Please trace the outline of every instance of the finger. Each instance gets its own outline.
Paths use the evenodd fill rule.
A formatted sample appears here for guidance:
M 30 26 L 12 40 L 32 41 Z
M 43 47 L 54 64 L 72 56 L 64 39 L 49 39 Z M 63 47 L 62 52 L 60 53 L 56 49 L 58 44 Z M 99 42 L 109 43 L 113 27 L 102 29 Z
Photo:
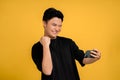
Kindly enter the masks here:
M 99 50 L 97 49 L 92 49 L 94 50 L 92 51 L 99 52 Z
M 91 53 L 91 54 L 96 55 L 97 55 L 97 52 L 96 52 L 92 50 Z
M 99 55 L 89 54 L 95 58 L 100 59 L 100 56 Z
M 97 49 L 96 49 L 91 50 L 95 52 L 99 55 L 101 54 L 99 50 Z

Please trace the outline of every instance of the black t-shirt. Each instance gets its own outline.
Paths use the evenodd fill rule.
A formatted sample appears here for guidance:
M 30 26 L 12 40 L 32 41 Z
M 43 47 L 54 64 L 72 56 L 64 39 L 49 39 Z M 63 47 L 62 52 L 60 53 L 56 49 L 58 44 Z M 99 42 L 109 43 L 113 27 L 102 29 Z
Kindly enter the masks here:
M 42 80 L 80 80 L 77 69 L 75 62 L 75 59 L 78 60 L 82 67 L 83 65 L 84 67 L 83 60 L 84 56 L 84 52 L 78 48 L 74 41 L 71 40 L 71 39 L 63 37 L 59 37 L 59 36 L 55 39 L 51 39 L 50 48 L 51 56 L 53 65 L 53 69 L 51 75 L 45 75 L 42 71 L 42 65 L 43 51 L 43 47 L 40 42 L 35 43 L 32 48 L 32 58 L 36 65 L 40 72 L 41 71 L 42 73 Z

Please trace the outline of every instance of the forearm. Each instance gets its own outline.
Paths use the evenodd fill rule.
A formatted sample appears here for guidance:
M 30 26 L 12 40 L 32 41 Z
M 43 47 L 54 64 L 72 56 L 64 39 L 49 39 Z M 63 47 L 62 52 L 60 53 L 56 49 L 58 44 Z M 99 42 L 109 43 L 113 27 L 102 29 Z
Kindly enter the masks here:
M 52 63 L 52 61 L 50 51 L 49 46 L 44 46 L 43 49 L 43 55 L 42 66 L 42 70 L 44 74 L 49 75 L 50 75 L 52 71 L 52 66 L 53 68 Z

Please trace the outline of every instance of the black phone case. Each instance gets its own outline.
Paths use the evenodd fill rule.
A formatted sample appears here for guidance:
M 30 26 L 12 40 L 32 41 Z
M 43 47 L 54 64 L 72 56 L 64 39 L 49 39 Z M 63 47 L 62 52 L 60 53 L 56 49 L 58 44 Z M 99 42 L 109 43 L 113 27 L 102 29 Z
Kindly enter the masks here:
M 92 50 L 87 50 L 85 53 L 85 56 L 83 57 L 88 58 L 95 58 L 89 54 L 91 54 L 91 52 L 90 51 Z

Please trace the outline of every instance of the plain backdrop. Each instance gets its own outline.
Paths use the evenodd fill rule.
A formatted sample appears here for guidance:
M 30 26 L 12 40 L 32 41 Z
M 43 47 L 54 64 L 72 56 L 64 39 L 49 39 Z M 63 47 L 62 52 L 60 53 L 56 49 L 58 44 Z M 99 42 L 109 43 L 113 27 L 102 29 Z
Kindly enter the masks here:
M 77 67 L 82 80 L 120 80 L 120 74 L 119 76 L 120 70 L 120 37 L 120 1 L 118 0 L 0 0 L 0 80 L 40 80 L 41 76 L 41 74 L 37 69 L 31 58 L 31 49 L 32 45 L 38 41 L 43 34 L 42 16 L 45 9 L 50 8 L 48 7 L 53 7 L 62 11 L 65 17 L 64 18 L 63 27 L 62 25 L 62 30 L 59 36 L 62 36 L 70 38 L 74 40 L 79 47 L 80 49 L 85 50 L 83 51 L 90 50 L 96 48 L 101 51 L 102 55 L 101 60 L 95 63 L 84 66 L 86 67 L 81 67 L 79 63 L 76 60 Z

